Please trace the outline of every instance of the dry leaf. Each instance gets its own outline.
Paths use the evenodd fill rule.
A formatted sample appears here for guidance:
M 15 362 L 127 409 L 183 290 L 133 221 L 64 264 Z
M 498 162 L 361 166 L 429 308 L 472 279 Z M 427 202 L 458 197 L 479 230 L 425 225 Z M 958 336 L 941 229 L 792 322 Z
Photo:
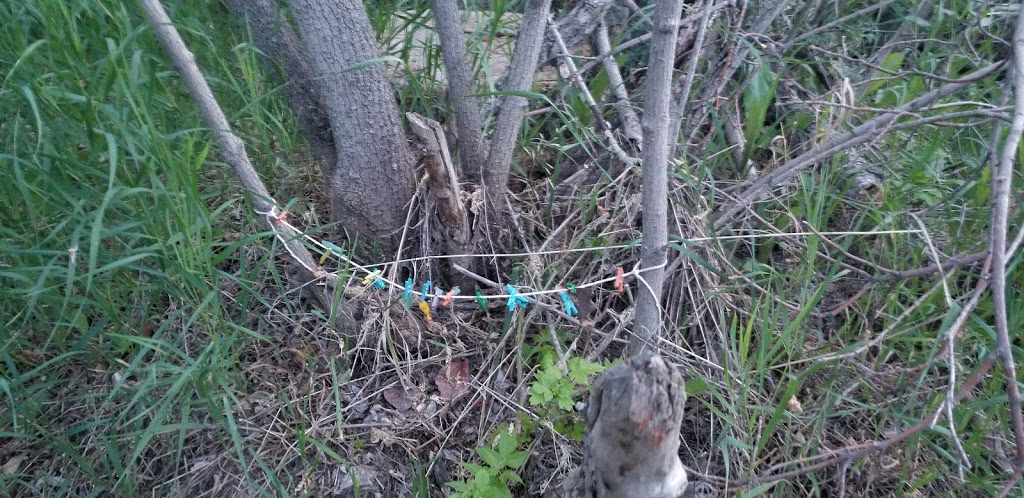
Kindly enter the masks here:
M 2 466 L 0 466 L 0 471 L 3 475 L 8 476 L 12 475 L 17 472 L 20 465 L 27 457 L 23 453 L 15 456 L 10 459 Z
M 409 397 L 406 390 L 401 387 L 390 387 L 392 388 L 385 389 L 382 394 L 386 401 L 396 409 L 402 412 L 409 410 L 413 406 L 413 402 Z
M 450 400 L 454 400 L 462 395 L 468 390 L 469 384 L 469 367 L 468 360 L 453 361 L 440 370 L 435 378 L 435 382 L 438 388 L 438 391 L 441 396 Z

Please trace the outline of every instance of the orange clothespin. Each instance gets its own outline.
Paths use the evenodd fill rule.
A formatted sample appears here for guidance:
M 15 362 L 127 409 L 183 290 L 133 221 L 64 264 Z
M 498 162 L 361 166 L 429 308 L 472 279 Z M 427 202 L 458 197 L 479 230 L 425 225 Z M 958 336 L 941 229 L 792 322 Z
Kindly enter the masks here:
M 614 283 L 614 286 L 618 293 L 621 294 L 625 291 L 624 276 L 624 271 L 621 266 L 617 268 L 616 275 Z
M 288 211 L 284 210 L 274 219 L 273 224 L 277 225 L 284 221 L 288 214 Z
M 419 301 L 419 307 L 425 316 L 428 323 L 432 323 L 432 318 L 429 305 L 424 301 Z
M 442 306 L 450 306 L 452 301 L 452 297 L 460 293 L 459 287 L 455 287 L 448 291 L 444 296 L 442 302 Z

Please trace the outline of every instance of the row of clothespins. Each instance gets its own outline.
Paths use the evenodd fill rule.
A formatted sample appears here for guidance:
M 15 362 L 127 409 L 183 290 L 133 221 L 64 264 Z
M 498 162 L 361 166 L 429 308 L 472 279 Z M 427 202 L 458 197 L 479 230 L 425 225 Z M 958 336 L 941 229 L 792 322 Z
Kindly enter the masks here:
M 429 322 L 433 320 L 431 312 L 434 308 L 450 306 L 453 299 L 475 299 L 482 310 L 486 311 L 487 299 L 505 299 L 509 311 L 526 307 L 530 302 L 527 296 L 558 294 L 565 312 L 569 317 L 578 316 L 578 310 L 571 296 L 578 288 L 591 287 L 611 282 L 618 293 L 622 294 L 625 289 L 625 272 L 621 266 L 617 267 L 615 276 L 578 286 L 568 282 L 565 287 L 552 290 L 521 292 L 511 284 L 504 285 L 507 294 L 499 295 L 485 295 L 477 290 L 474 296 L 462 296 L 458 286 L 445 292 L 430 281 L 423 282 L 419 294 L 414 291 L 415 280 L 408 278 L 402 286 L 383 277 L 383 270 L 370 268 L 356 263 L 346 256 L 344 250 L 329 241 L 316 239 L 302 232 L 286 221 L 288 212 L 274 208 L 270 211 L 265 213 L 256 212 L 266 217 L 272 226 L 287 226 L 320 249 L 322 253 L 319 262 L 321 266 L 332 256 L 367 274 L 362 280 L 363 285 L 386 291 L 389 286 L 402 289 L 402 301 L 411 308 L 415 297 L 419 308 Z M 281 233 L 275 233 L 279 238 Z M 636 268 L 631 273 L 637 273 Z
M 418 306 L 428 322 L 432 321 L 432 309 L 450 306 L 453 299 L 462 298 L 460 288 L 456 286 L 446 292 L 438 286 L 433 285 L 430 279 L 423 283 L 418 294 L 414 291 L 415 282 L 412 278 L 408 278 L 402 287 L 403 291 L 402 300 L 407 307 L 411 307 L 415 298 L 418 302 Z M 517 308 L 525 308 L 530 302 L 526 296 L 553 293 L 557 293 L 561 301 L 565 314 L 571 317 L 578 316 L 578 309 L 570 295 L 576 293 L 577 286 L 569 282 L 564 289 L 560 288 L 553 291 L 543 291 L 527 293 L 522 293 L 514 286 L 510 284 L 505 285 L 506 295 L 492 296 L 485 296 L 481 291 L 476 291 L 474 297 L 466 296 L 465 299 L 475 299 L 482 310 L 487 311 L 487 299 L 505 299 L 509 311 L 513 311 Z M 388 284 L 381 275 L 381 269 L 376 269 L 369 272 L 362 280 L 363 286 L 370 286 L 382 290 L 387 289 Z M 615 289 L 621 294 L 625 289 L 625 271 L 618 266 L 614 280 Z M 329 249 L 326 254 L 333 250 Z

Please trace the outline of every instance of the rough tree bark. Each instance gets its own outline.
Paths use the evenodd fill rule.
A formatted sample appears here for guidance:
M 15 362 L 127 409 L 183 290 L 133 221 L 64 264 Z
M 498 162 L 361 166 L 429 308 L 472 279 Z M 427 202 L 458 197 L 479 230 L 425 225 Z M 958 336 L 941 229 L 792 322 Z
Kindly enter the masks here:
M 494 217 L 490 223 L 498 223 L 501 218 L 498 213 L 505 212 L 504 203 L 512 155 L 527 103 L 525 98 L 509 94 L 504 100 L 496 121 L 492 142 L 483 174 L 484 189 L 487 206 Z M 513 54 L 512 62 L 508 69 L 505 91 L 523 91 L 529 89 L 535 72 L 551 4 L 551 0 L 529 0 L 525 8 L 523 22 Z
M 686 396 L 682 377 L 675 368 L 656 355 L 644 354 L 609 369 L 595 382 L 585 414 L 587 429 L 582 463 L 552 495 L 568 498 L 620 498 L 624 497 L 675 498 L 682 496 L 689 480 L 678 455 L 680 429 Z
M 284 91 L 290 106 L 295 114 L 300 130 L 309 143 L 312 153 L 322 168 L 325 178 L 334 170 L 337 159 L 333 137 L 321 96 L 314 84 L 313 71 L 300 41 L 275 0 L 225 0 L 226 5 L 239 18 L 245 20 L 259 49 L 281 66 L 285 79 Z
M 397 105 L 383 64 L 371 64 L 355 69 L 351 68 L 379 57 L 379 50 L 362 3 L 355 0 L 290 0 L 289 4 L 301 34 L 309 60 L 313 61 L 314 85 L 322 99 L 334 141 L 336 164 L 327 177 L 334 219 L 347 229 L 370 236 L 387 252 L 397 247 L 397 236 L 405 222 L 407 205 L 415 190 L 412 155 L 399 119 Z
M 644 145 L 642 160 L 642 201 L 643 243 L 641 251 L 641 271 L 639 275 L 640 287 L 633 333 L 629 346 L 630 355 L 637 355 L 659 336 L 662 324 L 661 299 L 667 254 L 668 196 L 667 192 L 670 112 L 672 108 L 671 89 L 676 44 L 683 4 L 682 0 L 665 0 L 658 3 L 655 11 L 654 30 L 651 45 L 645 95 L 645 106 L 642 123 Z

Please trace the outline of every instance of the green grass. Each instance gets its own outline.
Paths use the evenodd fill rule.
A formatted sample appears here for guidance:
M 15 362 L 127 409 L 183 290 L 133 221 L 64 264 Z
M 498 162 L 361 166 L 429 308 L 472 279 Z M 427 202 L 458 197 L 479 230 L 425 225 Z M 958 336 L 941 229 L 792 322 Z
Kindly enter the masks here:
M 220 471 L 233 476 L 240 492 L 266 496 L 315 494 L 305 483 L 326 469 L 347 471 L 370 438 L 343 426 L 351 373 L 340 358 L 347 345 L 290 285 L 275 240 L 261 227 L 211 142 L 197 112 L 134 2 L 16 0 L 0 4 L 0 25 L 11 27 L 0 43 L 0 209 L 0 465 L 19 463 L 0 477 L 3 495 L 89 496 L 181 493 L 211 488 Z M 700 331 L 723 369 L 691 378 L 683 463 L 735 481 L 794 469 L 793 461 L 852 444 L 890 437 L 940 408 L 951 371 L 961 383 L 994 347 L 991 302 L 986 295 L 956 341 L 955 356 L 934 358 L 947 328 L 979 277 L 972 269 L 954 272 L 944 288 L 935 277 L 875 285 L 838 317 L 825 316 L 861 285 L 847 252 L 886 268 L 906 270 L 932 264 L 931 249 L 920 232 L 872 236 L 829 235 L 842 251 L 813 234 L 794 239 L 751 237 L 694 242 L 676 236 L 673 249 L 690 256 L 695 276 L 669 305 L 687 310 L 672 338 L 689 348 Z M 981 166 L 991 125 L 893 133 L 882 140 L 892 177 L 869 200 L 852 195 L 844 156 L 806 172 L 755 209 L 760 217 L 780 231 L 802 231 L 801 219 L 821 231 L 926 230 L 948 255 L 983 249 L 988 231 L 989 172 Z M 286 103 L 254 46 L 218 3 L 184 0 L 169 11 L 274 196 L 316 227 L 328 225 L 316 168 L 306 154 Z M 955 477 L 960 461 L 946 417 L 886 453 L 851 462 L 845 474 L 852 489 L 907 495 L 995 493 L 1007 478 L 998 453 L 1013 454 L 1002 374 L 997 367 L 953 412 L 953 423 L 970 465 L 962 482 Z M 563 216 L 579 216 L 564 245 L 578 247 L 636 241 L 629 219 L 631 179 L 613 187 L 605 177 L 556 215 L 554 193 L 521 192 L 534 211 L 537 233 L 553 230 Z M 591 113 L 571 89 L 568 102 L 524 125 L 521 140 L 533 151 L 553 151 L 553 164 L 515 164 L 522 176 L 543 181 L 566 162 L 596 156 Z M 486 336 L 509 336 L 489 364 L 523 386 L 535 381 L 538 360 L 527 353 L 552 341 L 535 323 L 499 315 Z M 776 81 L 765 64 L 741 98 L 752 121 L 743 155 L 763 164 L 791 154 L 771 138 L 785 128 L 770 122 Z M 718 202 L 709 186 L 733 182 L 737 172 L 718 128 L 703 157 L 685 157 L 672 179 L 690 190 L 672 198 L 683 212 L 682 198 L 697 192 L 711 208 Z M 405 72 L 409 84 L 399 92 L 400 108 L 445 120 L 449 112 L 439 97 L 441 61 L 435 46 L 422 73 Z M 398 26 L 424 27 L 425 2 L 381 2 L 371 16 L 379 36 L 396 47 L 409 48 L 388 18 L 401 11 Z M 835 489 L 837 466 L 746 491 L 748 496 L 824 495 Z M 933 83 L 918 77 L 877 80 L 857 106 L 897 106 L 927 91 Z M 886 65 L 928 71 L 967 65 L 963 57 L 945 57 L 941 41 L 924 41 L 911 56 L 894 56 Z M 555 284 L 567 275 L 601 276 L 621 251 L 572 262 L 545 262 L 540 280 Z M 971 5 L 954 0 L 921 37 L 957 40 Z M 853 55 L 868 56 L 879 48 L 866 19 L 840 27 Z M 415 464 L 415 495 L 428 496 L 434 455 L 408 455 Z M 818 120 L 797 116 L 809 134 L 833 132 L 839 110 L 825 107 Z M 502 25 L 496 22 L 469 36 L 470 53 L 481 53 Z M 973 88 L 962 100 L 996 102 L 999 85 L 991 81 Z M 1024 328 L 1024 299 L 1010 297 L 1010 330 Z M 607 293 L 594 300 L 620 314 L 630 300 Z M 1010 290 L 1024 286 L 1018 255 L 1008 274 Z M 989 39 L 974 47 L 982 57 L 996 58 L 1000 46 Z M 628 53 L 619 62 L 642 65 L 645 54 Z M 577 338 L 563 332 L 558 346 L 566 350 Z M 512 279 L 529 278 L 527 265 L 518 265 Z M 598 75 L 590 88 L 608 84 Z M 785 63 L 811 64 L 794 56 Z M 888 30 L 899 22 L 881 19 Z
M 157 480 L 185 474 L 197 440 L 205 439 L 236 447 L 245 462 L 252 460 L 226 407 L 236 405 L 242 383 L 239 345 L 260 340 L 259 319 L 245 321 L 246 311 L 263 298 L 254 288 L 276 271 L 270 257 L 248 257 L 246 249 L 267 235 L 243 236 L 253 228 L 245 201 L 218 160 L 196 112 L 134 3 L 18 1 L 0 5 L 0 22 L 12 28 L 0 41 L 0 58 L 7 69 L 0 90 L 3 183 L 0 189 L 6 219 L 0 228 L 0 410 L 0 432 L 9 442 L 5 457 L 28 456 L 14 473 L 0 476 L 0 488 L 17 495 L 34 490 L 51 495 L 132 495 L 143 488 L 172 492 L 175 484 Z M 223 31 L 234 32 L 202 2 L 185 2 L 170 12 L 231 115 L 231 120 L 249 143 L 277 144 L 277 152 L 295 150 L 295 134 L 276 92 L 266 84 L 252 46 L 224 44 Z M 255 154 L 264 172 L 281 168 L 267 151 Z M 224 300 L 222 286 L 241 287 L 232 300 Z

